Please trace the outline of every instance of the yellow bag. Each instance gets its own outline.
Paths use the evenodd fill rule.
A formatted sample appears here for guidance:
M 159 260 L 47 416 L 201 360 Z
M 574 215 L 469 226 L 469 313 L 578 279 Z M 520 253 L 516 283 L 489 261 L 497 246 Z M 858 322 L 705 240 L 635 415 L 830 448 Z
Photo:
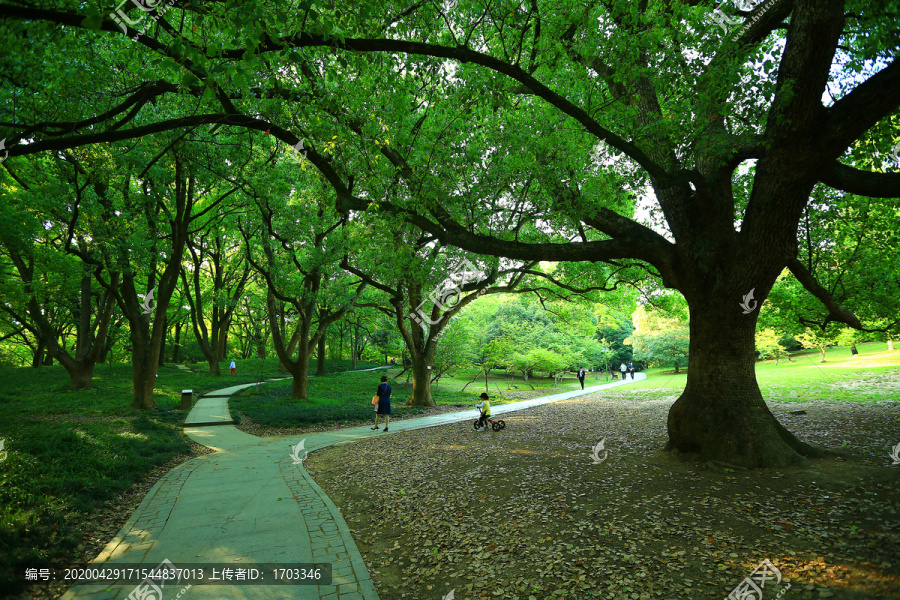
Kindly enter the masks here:
M 372 405 L 377 405 L 379 401 L 379 399 L 378 395 L 374 395 L 372 399 Z

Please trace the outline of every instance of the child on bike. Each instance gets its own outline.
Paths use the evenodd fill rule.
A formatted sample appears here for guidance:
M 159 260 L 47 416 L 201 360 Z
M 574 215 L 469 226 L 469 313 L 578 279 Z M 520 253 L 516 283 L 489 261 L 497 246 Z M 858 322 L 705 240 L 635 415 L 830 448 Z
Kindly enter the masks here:
M 481 402 L 480 402 L 474 406 L 480 410 L 479 426 L 484 428 L 484 431 L 487 431 L 486 422 L 491 415 L 491 409 L 488 395 L 485 393 L 481 393 L 480 398 Z

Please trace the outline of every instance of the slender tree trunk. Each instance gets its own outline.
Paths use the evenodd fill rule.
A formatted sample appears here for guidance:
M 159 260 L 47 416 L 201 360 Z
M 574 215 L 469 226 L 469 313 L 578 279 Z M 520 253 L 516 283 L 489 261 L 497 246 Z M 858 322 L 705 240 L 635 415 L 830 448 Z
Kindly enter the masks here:
M 175 332 L 174 345 L 172 359 L 173 364 L 179 362 L 180 343 L 180 339 L 181 331 L 183 325 L 181 321 L 175 323 Z
M 528 378 L 528 372 L 527 370 L 523 370 L 522 375 L 523 373 L 523 382 L 524 384 L 528 384 L 531 388 L 533 390 L 535 389 L 533 385 L 530 382 Z
M 258 358 L 266 358 L 267 355 L 266 344 L 269 335 L 263 336 L 260 332 L 256 336 L 256 354 Z
M 304 400 L 308 400 L 309 395 L 308 390 L 309 363 L 310 355 L 307 339 L 301 340 L 298 355 L 298 360 L 292 365 L 289 371 L 293 377 L 292 388 L 292 399 Z
M 116 337 L 108 334 L 106 341 L 100 354 L 100 359 L 99 357 L 98 362 L 106 364 L 112 361 L 112 350 L 116 342 Z
M 151 347 L 150 336 L 146 336 L 141 332 L 133 332 L 131 336 L 132 348 L 132 364 L 134 397 L 130 408 L 139 409 L 148 409 L 155 408 L 155 403 L 153 399 L 153 392 L 157 370 L 157 358 Z
M 168 331 L 168 319 L 165 319 L 163 327 L 163 335 L 160 344 L 159 354 L 157 366 L 162 367 L 165 363 L 165 357 L 166 339 Z
M 888 342 L 888 349 L 889 351 L 893 351 L 895 349 L 894 346 L 894 340 L 889 338 L 887 344 Z
M 737 293 L 729 295 L 723 292 L 699 302 L 689 302 L 691 316 L 689 362 L 686 387 L 668 414 L 668 449 L 697 454 L 704 460 L 715 460 L 743 467 L 784 467 L 808 462 L 806 457 L 822 456 L 823 452 L 800 441 L 777 421 L 764 402 L 755 377 L 755 353 L 754 336 L 757 314 L 743 315 L 732 306 L 733 297 L 740 297 Z
M 317 346 L 317 369 L 316 376 L 324 376 L 326 371 L 326 348 L 325 337 L 323 334 L 319 340 Z
M 32 368 L 40 369 L 42 365 L 45 352 L 46 344 L 41 340 L 36 340 L 36 347 L 34 350 L 32 362 Z
M 223 319 L 222 323 L 218 326 L 218 331 L 216 352 L 218 361 L 222 360 L 226 357 L 228 336 L 230 327 L 230 319 Z

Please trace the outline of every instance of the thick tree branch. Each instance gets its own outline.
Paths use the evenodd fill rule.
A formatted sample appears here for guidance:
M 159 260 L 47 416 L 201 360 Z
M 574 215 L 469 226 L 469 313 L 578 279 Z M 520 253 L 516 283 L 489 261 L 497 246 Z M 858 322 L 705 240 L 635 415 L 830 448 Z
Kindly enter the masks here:
M 843 323 L 855 329 L 864 330 L 863 326 L 859 319 L 850 311 L 838 303 L 831 294 L 823 287 L 796 257 L 788 261 L 787 266 L 804 288 L 815 296 L 828 310 L 829 314 L 822 326 L 826 325 L 830 322 L 836 322 Z
M 828 131 L 827 138 L 834 149 L 840 153 L 882 119 L 894 113 L 900 103 L 900 62 L 895 58 L 888 66 L 861 83 L 827 110 L 828 120 Z
M 28 144 L 16 144 L 8 149 L 9 157 L 29 155 L 49 151 L 57 151 L 94 144 L 108 143 L 140 138 L 144 136 L 168 131 L 185 127 L 192 127 L 205 124 L 223 124 L 264 131 L 270 128 L 271 124 L 266 121 L 239 114 L 231 114 L 213 113 L 160 121 L 156 123 L 125 129 L 36 141 Z M 300 139 L 288 133 L 288 136 L 294 137 L 296 143 Z
M 786 148 L 794 147 L 797 139 L 813 139 L 819 134 L 825 111 L 821 101 L 822 94 L 826 88 L 835 52 L 843 27 L 842 0 L 796 0 L 791 22 L 778 74 L 777 91 L 766 122 L 767 142 Z
M 258 52 L 281 52 L 287 47 L 328 47 L 360 52 L 383 53 L 402 53 L 455 60 L 462 63 L 475 63 L 507 76 L 525 86 L 535 95 L 543 99 L 580 123 L 588 132 L 637 162 L 654 178 L 671 185 L 688 180 L 688 173 L 670 173 L 652 160 L 642 149 L 602 126 L 582 109 L 567 99 L 553 91 L 520 67 L 462 46 L 453 48 L 432 44 L 403 40 L 352 38 L 341 40 L 328 36 L 301 33 L 294 36 L 261 44 Z M 239 60 L 246 50 L 223 50 L 223 57 Z
M 865 171 L 836 162 L 830 168 L 823 170 L 820 179 L 822 183 L 829 187 L 849 193 L 872 198 L 900 198 L 900 172 L 894 173 L 881 173 Z

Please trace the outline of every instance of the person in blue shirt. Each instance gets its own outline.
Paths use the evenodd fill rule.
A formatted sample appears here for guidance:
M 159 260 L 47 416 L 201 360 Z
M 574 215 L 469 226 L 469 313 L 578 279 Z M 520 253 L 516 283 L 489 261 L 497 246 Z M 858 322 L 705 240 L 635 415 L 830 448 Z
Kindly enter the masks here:
M 389 417 L 391 413 L 390 406 L 390 399 L 391 387 L 387 382 L 387 377 L 382 375 L 380 384 L 376 392 L 378 399 L 378 403 L 375 418 L 375 423 L 372 429 L 379 430 L 379 419 L 381 415 L 384 415 L 385 426 L 383 431 L 388 432 Z

